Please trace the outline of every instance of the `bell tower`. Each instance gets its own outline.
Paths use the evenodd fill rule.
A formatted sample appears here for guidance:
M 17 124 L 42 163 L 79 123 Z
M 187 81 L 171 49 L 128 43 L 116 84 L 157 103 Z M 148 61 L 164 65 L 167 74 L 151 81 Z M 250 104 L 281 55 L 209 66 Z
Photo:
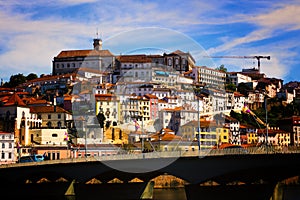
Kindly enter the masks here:
M 94 41 L 93 46 L 94 46 L 94 50 L 102 50 L 102 39 L 99 39 L 98 34 L 98 28 L 96 34 L 97 37 L 92 41 Z
M 94 50 L 102 50 L 102 40 L 98 38 L 97 38 L 93 40 L 94 42 L 93 41 Z

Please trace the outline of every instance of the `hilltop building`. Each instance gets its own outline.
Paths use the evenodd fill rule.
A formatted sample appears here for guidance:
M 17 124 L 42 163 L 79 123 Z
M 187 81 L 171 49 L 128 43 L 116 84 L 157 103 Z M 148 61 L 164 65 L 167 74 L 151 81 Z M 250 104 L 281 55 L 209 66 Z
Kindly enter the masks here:
M 97 38 L 93 40 L 94 42 L 93 44 L 94 48 L 86 50 L 66 50 L 62 51 L 56 56 L 54 58 L 52 62 L 53 63 L 52 70 L 52 75 L 56 75 L 72 73 L 76 72 L 77 69 L 82 67 L 89 68 L 101 71 L 112 71 L 115 64 L 115 56 L 108 50 L 102 50 L 102 40 Z

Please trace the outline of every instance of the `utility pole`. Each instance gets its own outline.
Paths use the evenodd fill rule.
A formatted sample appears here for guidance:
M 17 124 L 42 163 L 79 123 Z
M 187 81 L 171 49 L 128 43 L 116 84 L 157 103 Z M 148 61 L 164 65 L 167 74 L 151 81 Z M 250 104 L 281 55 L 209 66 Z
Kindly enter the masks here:
M 269 130 L 268 118 L 267 103 L 267 96 L 265 93 L 265 103 L 266 117 L 266 152 L 268 155 L 268 128 Z
M 200 81 L 198 80 L 198 83 L 195 84 L 193 90 L 194 88 L 194 92 L 197 102 L 197 111 L 198 129 L 197 133 L 198 131 L 197 141 L 198 141 L 199 157 L 200 155 L 201 144 L 200 140 L 201 138 L 200 134 L 201 136 L 201 130 L 200 132 L 201 127 L 200 120 L 200 98 L 201 90 L 203 89 L 203 85 L 199 83 Z M 199 74 L 199 71 L 198 72 Z

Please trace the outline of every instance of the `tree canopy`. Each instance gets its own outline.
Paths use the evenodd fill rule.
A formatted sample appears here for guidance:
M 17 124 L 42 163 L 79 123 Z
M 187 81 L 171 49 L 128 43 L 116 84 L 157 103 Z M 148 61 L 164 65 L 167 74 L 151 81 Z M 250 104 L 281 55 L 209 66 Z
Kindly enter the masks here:
M 4 87 L 8 87 L 13 88 L 21 84 L 26 82 L 27 81 L 32 80 L 36 78 L 38 78 L 38 76 L 36 74 L 32 73 L 28 74 L 30 75 L 25 76 L 21 73 L 17 73 L 19 74 L 11 75 L 11 76 L 8 83 L 7 81 L 4 85 Z
M 227 69 L 223 64 L 221 65 L 215 69 L 217 70 L 225 72 L 227 72 Z

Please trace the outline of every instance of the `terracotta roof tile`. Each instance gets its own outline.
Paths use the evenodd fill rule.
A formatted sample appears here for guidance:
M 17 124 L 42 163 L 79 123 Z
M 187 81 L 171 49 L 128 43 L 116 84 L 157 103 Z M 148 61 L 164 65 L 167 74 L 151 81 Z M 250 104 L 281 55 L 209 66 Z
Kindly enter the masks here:
M 151 63 L 152 61 L 152 59 L 147 57 L 147 56 L 143 54 L 141 55 L 125 55 L 117 56 L 116 58 L 119 62 L 124 63 Z
M 70 78 L 72 76 L 73 79 L 76 75 L 75 73 L 71 73 L 69 74 L 57 75 L 53 76 L 51 75 L 47 75 L 43 77 L 31 80 L 26 83 L 30 83 L 29 84 L 31 83 L 43 81 L 52 81 L 63 78 Z
M 147 98 L 152 99 L 158 99 L 158 97 L 156 95 L 148 94 L 143 95 Z
M 105 56 L 103 57 L 115 56 L 108 50 L 68 50 L 66 51 L 61 51 L 56 58 L 60 58 L 75 57 L 79 57 L 96 56 Z
M 54 111 L 54 106 L 33 106 L 31 107 L 30 108 L 30 112 L 33 113 L 55 113 L 53 112 L 60 113 L 69 113 L 69 112 L 62 108 L 58 106 L 56 106 L 56 111 Z
M 14 93 L 8 100 L 4 105 L 5 106 L 26 106 L 26 105 L 16 93 Z

